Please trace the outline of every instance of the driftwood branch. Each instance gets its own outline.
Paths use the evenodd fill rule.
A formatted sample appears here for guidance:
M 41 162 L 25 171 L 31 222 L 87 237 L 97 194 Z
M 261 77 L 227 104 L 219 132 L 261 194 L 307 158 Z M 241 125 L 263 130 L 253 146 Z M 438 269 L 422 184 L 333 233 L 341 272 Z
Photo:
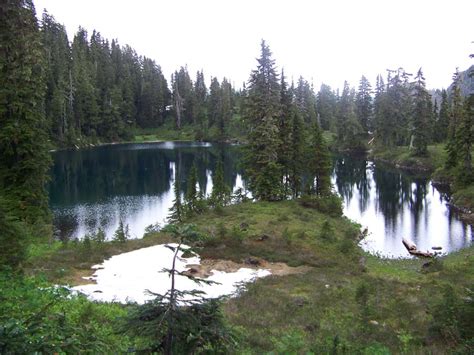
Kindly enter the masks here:
M 435 254 L 432 253 L 428 251 L 424 252 L 420 250 L 418 250 L 417 246 L 413 243 L 405 238 L 403 238 L 402 241 L 403 244 L 411 256 L 412 255 L 419 257 L 431 258 L 434 257 Z

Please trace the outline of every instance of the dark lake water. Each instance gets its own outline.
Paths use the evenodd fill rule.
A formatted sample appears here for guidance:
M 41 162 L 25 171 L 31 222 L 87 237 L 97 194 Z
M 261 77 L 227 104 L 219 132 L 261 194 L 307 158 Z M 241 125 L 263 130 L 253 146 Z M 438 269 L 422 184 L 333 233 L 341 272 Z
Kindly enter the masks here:
M 121 220 L 128 225 L 131 237 L 142 238 L 145 227 L 158 222 L 163 225 L 168 215 L 174 196 L 172 188 L 177 170 L 181 193 L 185 193 L 186 179 L 193 162 L 197 165 L 199 185 L 209 194 L 212 188 L 212 174 L 219 158 L 223 160 L 225 181 L 235 189 L 244 186 L 238 164 L 241 149 L 236 146 L 194 143 L 162 142 L 164 143 L 111 145 L 87 149 L 60 151 L 53 153 L 54 164 L 50 186 L 50 205 L 53 212 L 56 232 L 60 239 L 81 238 L 87 233 L 94 233 L 100 226 L 111 239 Z M 408 237 L 424 250 L 440 245 L 445 253 L 470 245 L 473 237 L 471 227 L 461 222 L 455 213 L 449 209 L 441 194 L 433 187 L 428 179 L 415 178 L 362 159 L 340 157 L 335 159 L 333 179 L 335 188 L 344 199 L 344 209 L 346 216 L 369 228 L 369 235 L 362 245 L 364 249 L 387 256 L 395 257 L 408 255 L 401 243 L 401 237 Z

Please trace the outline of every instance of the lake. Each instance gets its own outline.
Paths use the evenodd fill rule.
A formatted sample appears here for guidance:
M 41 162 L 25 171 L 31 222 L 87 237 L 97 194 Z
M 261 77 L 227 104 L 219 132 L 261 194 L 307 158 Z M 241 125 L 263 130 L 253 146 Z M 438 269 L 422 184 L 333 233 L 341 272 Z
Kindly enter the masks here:
M 193 163 L 197 166 L 199 184 L 208 195 L 212 189 L 212 176 L 219 158 L 224 162 L 224 176 L 226 183 L 235 189 L 245 185 L 239 165 L 240 147 L 205 143 L 163 142 L 159 143 L 109 145 L 87 149 L 58 151 L 53 154 L 54 163 L 51 174 L 50 192 L 50 206 L 53 212 L 56 235 L 61 239 L 81 238 L 87 233 L 95 233 L 100 226 L 105 231 L 107 238 L 111 239 L 121 220 L 128 226 L 131 238 L 141 238 L 146 227 L 151 224 L 164 225 L 174 198 L 173 188 L 174 178 L 178 179 L 181 193 L 185 194 L 186 180 Z M 443 252 L 450 252 L 470 245 L 473 239 L 472 227 L 460 221 L 456 213 L 447 206 L 444 196 L 425 178 L 415 178 L 388 167 L 359 158 L 338 157 L 334 159 L 333 181 L 336 191 L 343 197 L 345 215 L 364 226 L 368 226 L 369 234 L 361 245 L 365 250 L 389 257 L 408 256 L 401 242 L 402 237 L 409 238 L 423 250 L 441 246 Z

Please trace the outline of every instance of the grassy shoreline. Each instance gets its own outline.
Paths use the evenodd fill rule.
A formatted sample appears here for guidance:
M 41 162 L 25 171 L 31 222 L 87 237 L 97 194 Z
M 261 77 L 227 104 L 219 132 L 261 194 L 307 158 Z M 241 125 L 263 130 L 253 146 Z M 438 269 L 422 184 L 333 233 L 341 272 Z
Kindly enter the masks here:
M 438 259 L 427 266 L 427 260 L 411 259 L 394 260 L 382 259 L 364 253 L 357 245 L 359 234 L 358 226 L 344 217 L 323 213 L 317 209 L 305 207 L 296 201 L 244 203 L 206 212 L 187 220 L 195 225 L 210 238 L 202 245 L 201 256 L 205 258 L 241 261 L 252 258 L 285 263 L 291 266 L 307 266 L 310 270 L 303 274 L 269 277 L 247 285 L 247 290 L 238 297 L 227 300 L 224 304 L 224 312 L 227 322 L 239 333 L 239 347 L 235 352 L 248 354 L 275 353 L 420 353 L 461 351 L 472 351 L 473 326 L 465 323 L 464 315 L 474 315 L 473 303 L 465 301 L 473 290 L 474 280 L 474 247 L 468 248 Z M 106 243 L 87 246 L 82 243 L 66 245 L 54 244 L 54 248 L 38 248 L 31 250 L 27 271 L 31 275 L 45 274 L 51 282 L 75 282 L 94 264 L 111 255 L 169 241 L 166 234 L 158 232 L 151 234 L 140 240 L 130 240 L 124 243 Z M 445 334 L 440 330 L 447 327 L 453 332 Z

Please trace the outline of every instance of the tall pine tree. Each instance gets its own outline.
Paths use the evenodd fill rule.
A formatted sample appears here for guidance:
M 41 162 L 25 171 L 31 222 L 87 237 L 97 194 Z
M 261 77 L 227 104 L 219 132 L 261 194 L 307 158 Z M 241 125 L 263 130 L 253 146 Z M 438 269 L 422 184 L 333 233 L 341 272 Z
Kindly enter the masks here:
M 425 86 L 425 80 L 421 68 L 420 68 L 415 78 L 415 82 L 413 84 L 413 123 L 411 145 L 414 150 L 414 154 L 418 156 L 423 156 L 427 154 L 427 148 L 429 137 L 429 126 L 430 118 L 432 114 L 431 97 Z
M 48 150 L 47 122 L 43 109 L 45 87 L 44 82 L 44 60 L 40 34 L 32 0 L 10 0 L 2 3 L 0 7 L 0 49 L 0 83 L 0 194 L 9 202 L 14 214 L 28 224 L 35 227 L 34 232 L 38 232 L 41 226 L 50 222 L 50 215 L 48 209 L 48 202 L 45 185 L 51 160 Z
M 279 97 L 280 87 L 274 61 L 269 47 L 262 39 L 261 46 L 261 53 L 256 69 L 252 71 L 249 81 L 245 116 L 250 128 L 249 141 L 246 157 L 246 171 L 248 176 L 250 188 L 255 198 L 263 200 L 279 200 L 282 196 L 282 168 L 279 162 L 278 155 L 279 140 L 278 119 L 280 112 L 280 102 Z
M 371 129 L 372 125 L 371 118 L 372 120 L 372 106 L 371 87 L 370 83 L 366 77 L 362 76 L 360 80 L 359 85 L 358 91 L 356 95 L 356 112 L 358 120 L 365 134 Z

